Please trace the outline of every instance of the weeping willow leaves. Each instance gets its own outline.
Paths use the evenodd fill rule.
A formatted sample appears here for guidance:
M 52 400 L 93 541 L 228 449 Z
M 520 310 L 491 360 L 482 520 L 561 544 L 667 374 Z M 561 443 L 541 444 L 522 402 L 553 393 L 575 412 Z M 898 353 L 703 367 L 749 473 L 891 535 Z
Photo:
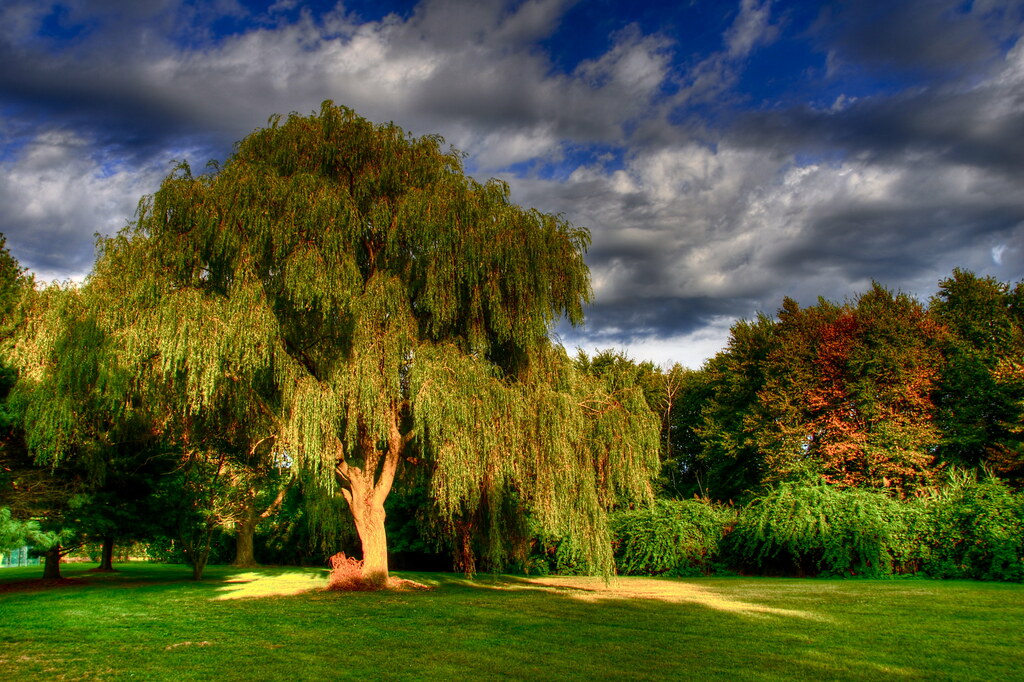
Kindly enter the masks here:
M 105 322 L 128 363 L 153 377 L 153 384 L 177 396 L 182 418 L 260 424 L 325 495 L 340 492 L 350 503 L 369 567 L 386 572 L 382 506 L 400 463 L 412 455 L 432 467 L 438 512 L 449 520 L 508 490 L 520 496 L 546 525 L 564 528 L 583 522 L 582 536 L 604 533 L 603 511 L 619 497 L 644 497 L 658 442 L 648 439 L 649 416 L 631 396 L 596 392 L 569 371 L 564 360 L 549 361 L 548 332 L 562 316 L 577 324 L 589 294 L 589 273 L 582 257 L 590 235 L 561 218 L 513 205 L 507 184 L 492 180 L 482 185 L 464 174 L 459 153 L 443 150 L 440 137 L 409 137 L 398 126 L 373 124 L 326 101 L 318 114 L 275 119 L 240 142 L 227 162 L 198 177 L 183 163 L 140 205 L 136 223 L 105 244 L 91 283 L 110 303 Z M 544 374 L 557 365 L 561 384 Z
M 529 512 L 545 536 L 567 539 L 580 551 L 587 570 L 611 569 L 610 539 L 605 512 L 618 503 L 651 499 L 651 475 L 658 467 L 658 421 L 634 385 L 611 393 L 597 380 L 578 372 L 560 348 L 550 348 L 536 359 L 531 375 L 513 383 L 499 373 L 491 364 L 447 346 L 434 346 L 420 355 L 410 378 L 416 430 L 434 469 L 431 488 L 440 519 L 454 528 L 476 518 L 477 537 L 491 565 L 499 566 L 520 549 L 514 545 L 519 519 L 505 517 L 510 507 Z
M 917 508 L 911 504 L 898 502 L 882 492 L 868 489 L 842 489 L 820 483 L 783 482 L 750 502 L 741 512 L 737 524 L 727 539 L 740 565 L 765 571 L 813 575 L 817 574 L 881 576 L 890 574 L 917 554 L 914 523 Z
M 107 336 L 95 317 L 91 313 L 83 292 L 77 286 L 56 284 L 39 291 L 26 291 L 22 307 L 24 318 L 14 337 L 14 345 L 9 357 L 19 373 L 19 379 L 13 388 L 9 399 L 24 431 L 28 448 L 38 462 L 55 466 L 74 456 L 84 468 L 99 479 L 103 472 L 103 450 L 137 427 L 135 407 L 128 398 L 130 377 L 111 356 Z
M 713 563 L 719 559 L 719 543 L 726 529 L 735 522 L 735 512 L 725 507 L 716 506 L 705 500 L 674 500 L 658 499 L 652 506 L 618 512 L 613 517 L 613 527 L 616 539 L 616 564 L 619 572 L 628 575 L 657 575 L 680 576 L 706 575 L 713 571 Z

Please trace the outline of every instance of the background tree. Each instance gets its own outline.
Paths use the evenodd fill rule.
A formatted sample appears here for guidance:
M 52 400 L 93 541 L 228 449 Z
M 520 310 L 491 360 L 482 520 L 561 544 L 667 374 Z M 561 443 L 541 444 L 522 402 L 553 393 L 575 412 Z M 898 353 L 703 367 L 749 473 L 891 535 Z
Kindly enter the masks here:
M 781 480 L 820 479 L 843 486 L 887 487 L 905 495 L 927 484 L 933 477 L 934 449 L 939 440 L 933 395 L 942 360 L 940 345 L 945 333 L 917 301 L 875 285 L 853 302 L 840 305 L 820 299 L 817 305 L 802 309 L 794 300 L 786 299 L 775 320 L 762 316 L 756 321 L 735 324 L 729 346 L 706 365 L 709 395 L 701 411 L 701 424 L 696 429 L 712 495 L 725 500 Z
M 73 284 L 53 285 L 24 295 L 21 308 L 22 318 L 13 335 L 14 346 L 8 356 L 18 372 L 7 402 L 33 464 L 51 470 L 51 477 L 65 481 L 56 488 L 74 491 L 49 508 L 45 526 L 62 538 L 72 528 L 77 542 L 97 541 L 102 544 L 101 569 L 111 570 L 114 540 L 142 539 L 148 535 L 146 491 L 135 488 L 148 461 L 139 454 L 152 446 L 153 434 L 144 412 L 128 398 L 130 377 L 111 354 L 108 340 L 88 305 L 88 292 Z M 51 544 L 58 558 L 68 549 Z
M 244 139 L 225 163 L 200 177 L 181 164 L 141 206 L 134 226 L 105 244 L 93 278 L 106 290 L 111 328 L 135 363 L 145 362 L 181 395 L 185 413 L 194 416 L 234 395 L 233 412 L 265 413 L 277 439 L 326 496 L 342 494 L 352 511 L 369 577 L 387 578 L 384 504 L 401 463 L 412 457 L 431 468 L 431 498 L 442 518 L 471 514 L 480 501 L 512 494 L 545 525 L 574 532 L 590 554 L 611 560 L 604 510 L 618 499 L 648 496 L 656 456 L 631 439 L 586 439 L 581 423 L 587 408 L 571 390 L 572 379 L 551 383 L 566 362 L 549 346 L 548 333 L 561 316 L 579 323 L 590 283 L 582 255 L 590 237 L 560 218 L 511 204 L 507 185 L 494 180 L 481 185 L 464 174 L 459 153 L 443 151 L 439 137 L 411 138 L 395 125 L 375 125 L 327 101 L 318 114 L 277 119 Z
M 667 496 L 682 500 L 696 496 L 705 498 L 708 494 L 708 474 L 710 463 L 703 453 L 703 442 L 700 433 L 704 423 L 704 411 L 713 396 L 708 369 L 695 370 L 674 365 L 666 375 L 666 391 L 672 398 L 668 401 L 669 419 L 667 432 L 662 434 L 668 445 L 663 445 L 663 465 L 661 479 L 662 492 Z
M 741 499 L 762 484 L 766 470 L 764 455 L 755 438 L 757 425 L 764 422 L 758 395 L 765 383 L 766 360 L 777 344 L 775 320 L 761 314 L 755 321 L 741 320 L 732 326 L 728 347 L 708 361 L 704 367 L 710 396 L 703 408 L 700 426 L 695 429 L 703 445 L 697 467 L 704 472 L 706 489 L 711 497 L 721 500 Z
M 1013 288 L 991 277 L 979 277 L 970 272 L 958 269 L 941 282 L 939 290 L 930 303 L 929 313 L 951 331 L 943 348 L 945 360 L 937 391 L 937 417 L 942 433 L 938 455 L 946 462 L 970 468 L 985 466 L 1018 482 L 1024 477 L 1024 438 L 1018 428 L 1023 414 L 1024 382 L 1020 382 L 1013 366 L 1024 356 L 1024 283 Z

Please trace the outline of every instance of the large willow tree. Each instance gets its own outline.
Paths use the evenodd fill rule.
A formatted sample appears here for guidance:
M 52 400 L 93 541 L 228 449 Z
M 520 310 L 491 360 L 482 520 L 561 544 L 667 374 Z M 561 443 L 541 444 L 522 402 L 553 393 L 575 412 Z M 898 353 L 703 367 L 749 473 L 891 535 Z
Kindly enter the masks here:
M 635 390 L 609 391 L 574 370 L 564 352 L 548 340 L 553 327 L 563 316 L 578 324 L 589 293 L 589 273 L 582 257 L 590 235 L 561 218 L 512 204 L 507 185 L 494 179 L 482 185 L 465 175 L 458 152 L 444 150 L 438 136 L 412 137 L 396 126 L 374 124 L 326 101 L 318 114 L 275 119 L 240 142 L 229 160 L 197 176 L 183 163 L 141 205 L 135 223 L 105 244 L 89 284 L 106 293 L 110 325 L 130 360 L 159 380 L 145 382 L 178 397 L 182 414 L 217 415 L 228 424 L 247 424 L 245 415 L 274 428 L 255 442 L 268 438 L 326 495 L 341 494 L 349 504 L 362 545 L 367 577 L 387 578 L 384 502 L 404 462 L 427 467 L 435 515 L 450 529 L 486 515 L 490 548 L 500 547 L 511 509 L 531 516 L 543 532 L 575 539 L 598 567 L 611 561 L 604 511 L 618 502 L 646 498 L 657 467 L 657 422 Z

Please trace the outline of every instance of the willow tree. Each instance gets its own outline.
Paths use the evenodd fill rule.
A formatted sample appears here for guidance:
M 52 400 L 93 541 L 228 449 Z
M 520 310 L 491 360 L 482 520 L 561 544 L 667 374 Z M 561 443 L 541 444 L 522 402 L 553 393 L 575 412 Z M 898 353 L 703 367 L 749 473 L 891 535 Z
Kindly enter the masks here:
M 273 425 L 274 446 L 315 482 L 322 496 L 342 495 L 349 505 L 362 544 L 365 575 L 378 580 L 388 577 L 384 502 L 404 462 L 427 466 L 435 513 L 451 526 L 483 509 L 517 508 L 548 531 L 573 535 L 599 565 L 611 563 L 604 512 L 614 503 L 647 497 L 657 466 L 657 421 L 635 401 L 611 395 L 574 372 L 566 355 L 548 339 L 555 324 L 564 317 L 578 325 L 589 293 L 589 273 L 582 257 L 590 236 L 561 217 L 515 206 L 503 181 L 476 182 L 465 174 L 459 152 L 443 149 L 439 136 L 412 137 L 393 124 L 377 125 L 327 101 L 316 115 L 276 118 L 241 141 L 227 161 L 198 176 L 182 163 L 140 207 L 135 222 L 104 245 L 92 281 L 108 290 L 110 323 L 129 354 L 143 360 L 180 393 L 183 414 L 225 409 L 225 396 L 235 396 L 234 413 L 261 414 Z M 507 515 L 493 515 L 492 537 L 500 538 Z

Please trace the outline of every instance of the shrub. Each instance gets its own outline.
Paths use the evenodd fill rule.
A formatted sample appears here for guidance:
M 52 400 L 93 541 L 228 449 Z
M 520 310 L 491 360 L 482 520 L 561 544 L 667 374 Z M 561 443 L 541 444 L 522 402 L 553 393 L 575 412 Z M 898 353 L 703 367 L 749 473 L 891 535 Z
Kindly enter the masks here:
M 615 557 L 618 573 L 626 575 L 657 575 L 680 576 L 706 575 L 712 572 L 725 525 L 733 518 L 731 513 L 701 501 L 656 500 L 651 507 L 619 512 L 612 516 L 612 526 L 616 547 Z
M 750 502 L 741 512 L 733 532 L 728 536 L 727 547 L 732 557 L 741 568 L 770 574 L 825 575 L 857 575 L 874 577 L 891 574 L 894 569 L 913 562 L 918 552 L 912 520 L 904 506 L 881 492 L 865 489 L 840 489 L 820 483 L 787 483 L 781 484 Z
M 946 578 L 969 578 L 987 580 L 1024 581 L 1024 506 L 1019 496 L 1013 495 L 1004 483 L 992 477 L 979 481 L 970 474 L 960 476 L 945 489 L 926 501 L 929 522 L 926 540 L 929 550 L 924 562 L 924 570 L 933 577 Z
M 327 589 L 334 591 L 371 591 L 385 588 L 387 585 L 382 582 L 366 578 L 363 574 L 363 561 L 346 556 L 343 551 L 330 557 L 331 572 Z

